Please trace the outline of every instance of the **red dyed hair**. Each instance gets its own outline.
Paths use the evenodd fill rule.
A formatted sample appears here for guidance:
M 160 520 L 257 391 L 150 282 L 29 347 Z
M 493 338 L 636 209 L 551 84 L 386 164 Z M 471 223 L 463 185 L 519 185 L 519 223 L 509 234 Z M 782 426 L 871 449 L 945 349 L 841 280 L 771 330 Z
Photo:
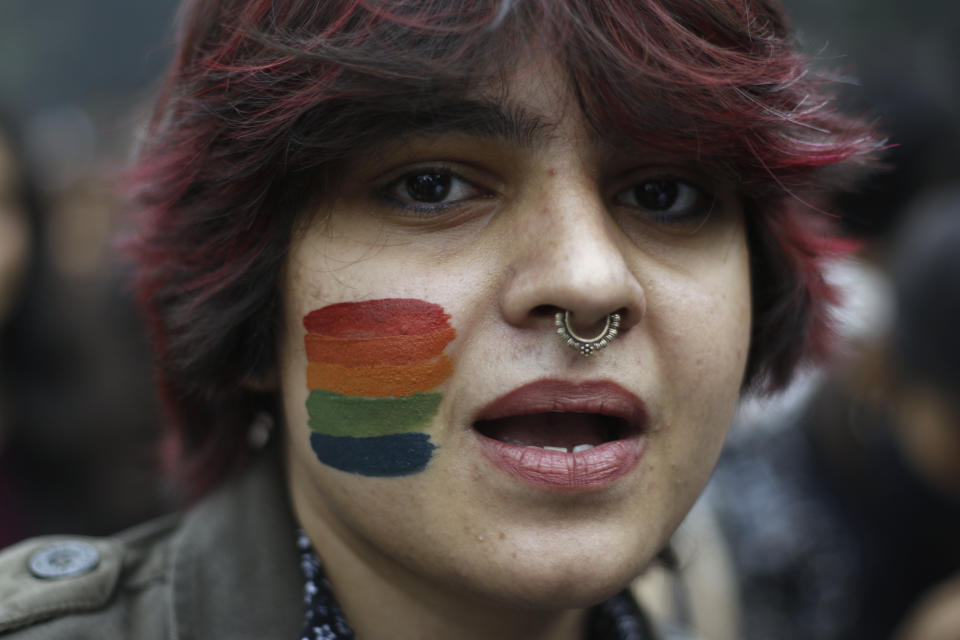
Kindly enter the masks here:
M 754 295 L 754 325 L 746 384 L 772 389 L 785 384 L 799 360 L 822 349 L 828 334 L 824 307 L 834 294 L 820 275 L 820 260 L 828 246 L 798 221 L 796 212 L 847 185 L 859 168 L 871 164 L 880 144 L 868 126 L 832 110 L 825 81 L 810 71 L 796 49 L 778 3 L 773 0 L 395 0 L 187 0 L 181 11 L 178 50 L 132 176 L 133 201 L 139 215 L 139 232 L 132 244 L 137 263 L 136 288 L 155 340 L 161 391 L 175 440 L 197 489 L 208 485 L 244 454 L 246 428 L 254 412 L 274 401 L 243 386 L 272 368 L 279 309 L 278 279 L 296 219 L 316 208 L 341 160 L 466 96 L 471 88 L 504 79 L 525 53 L 548 51 L 564 65 L 590 125 L 610 144 L 630 145 L 639 141 L 667 157 L 691 158 L 738 181 L 747 206 Z

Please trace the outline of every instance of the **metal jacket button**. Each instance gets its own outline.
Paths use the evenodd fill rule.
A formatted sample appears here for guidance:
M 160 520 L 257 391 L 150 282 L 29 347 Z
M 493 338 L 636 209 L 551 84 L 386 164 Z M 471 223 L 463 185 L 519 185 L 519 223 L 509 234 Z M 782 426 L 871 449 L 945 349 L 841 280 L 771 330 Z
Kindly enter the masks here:
M 72 541 L 47 545 L 33 553 L 29 559 L 29 567 L 31 574 L 40 579 L 53 580 L 83 575 L 92 571 L 99 565 L 100 555 L 96 548 L 85 542 Z

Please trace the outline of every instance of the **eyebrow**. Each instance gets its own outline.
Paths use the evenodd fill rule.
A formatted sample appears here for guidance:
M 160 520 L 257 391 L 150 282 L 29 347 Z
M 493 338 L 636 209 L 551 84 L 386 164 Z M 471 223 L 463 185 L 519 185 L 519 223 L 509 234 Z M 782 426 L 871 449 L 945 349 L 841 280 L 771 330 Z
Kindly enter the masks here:
M 426 135 L 461 134 L 474 137 L 498 140 L 522 148 L 534 147 L 548 140 L 554 125 L 547 118 L 524 107 L 483 100 L 460 100 L 452 102 L 442 103 L 427 109 L 406 112 L 393 115 L 395 135 L 399 137 Z

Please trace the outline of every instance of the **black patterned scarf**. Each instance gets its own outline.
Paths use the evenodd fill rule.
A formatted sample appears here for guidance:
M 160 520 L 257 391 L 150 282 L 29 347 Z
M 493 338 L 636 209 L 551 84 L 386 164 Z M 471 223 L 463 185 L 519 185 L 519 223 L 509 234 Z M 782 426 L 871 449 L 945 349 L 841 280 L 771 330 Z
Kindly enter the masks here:
M 308 538 L 301 529 L 298 533 L 297 543 L 301 556 L 301 565 L 305 578 L 304 596 L 306 608 L 306 617 L 299 640 L 355 640 L 355 635 L 333 596 L 330 585 Z M 624 591 L 592 609 L 588 621 L 586 640 L 654 640 L 654 636 L 647 621 L 632 596 Z

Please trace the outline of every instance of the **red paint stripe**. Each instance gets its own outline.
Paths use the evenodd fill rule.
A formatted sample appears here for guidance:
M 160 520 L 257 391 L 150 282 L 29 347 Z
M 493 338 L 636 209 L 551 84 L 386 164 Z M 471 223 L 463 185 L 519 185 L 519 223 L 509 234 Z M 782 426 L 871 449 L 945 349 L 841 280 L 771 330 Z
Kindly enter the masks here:
M 395 298 L 333 304 L 311 312 L 304 317 L 303 323 L 309 333 L 336 338 L 367 338 L 426 334 L 450 327 L 449 317 L 439 305 L 416 299 Z

